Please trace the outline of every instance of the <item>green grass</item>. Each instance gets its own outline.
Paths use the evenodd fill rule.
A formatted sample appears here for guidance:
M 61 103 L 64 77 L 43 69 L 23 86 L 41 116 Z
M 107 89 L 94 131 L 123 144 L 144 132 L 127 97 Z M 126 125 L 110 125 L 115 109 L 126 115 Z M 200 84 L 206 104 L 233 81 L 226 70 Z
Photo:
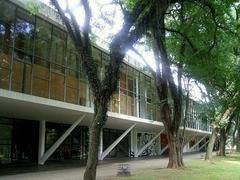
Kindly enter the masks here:
M 129 177 L 115 177 L 111 179 L 114 180 L 162 180 L 160 179 L 169 180 L 240 180 L 240 154 L 232 154 L 225 157 L 215 157 L 213 161 L 212 162 L 208 162 L 203 160 L 193 160 L 186 163 L 186 167 L 183 169 L 172 170 L 170 169 L 145 169 L 141 171 L 138 171 L 131 176 Z

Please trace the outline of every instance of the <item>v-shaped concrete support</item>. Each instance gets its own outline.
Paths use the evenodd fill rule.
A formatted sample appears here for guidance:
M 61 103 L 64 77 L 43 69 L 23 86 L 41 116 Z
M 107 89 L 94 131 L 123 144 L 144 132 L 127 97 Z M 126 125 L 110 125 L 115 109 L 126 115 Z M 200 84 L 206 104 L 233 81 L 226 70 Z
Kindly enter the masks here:
M 115 146 L 117 146 L 118 143 L 132 130 L 136 125 L 137 124 L 134 124 L 130 127 L 117 139 L 103 152 L 99 158 L 99 160 L 103 160 L 112 150 Z
M 46 161 L 55 151 L 62 143 L 75 128 L 85 117 L 87 115 L 83 115 L 83 116 L 74 122 L 65 132 L 49 149 L 39 158 L 39 164 L 42 165 L 46 162 Z
M 205 146 L 208 144 L 209 140 L 205 142 L 199 149 L 199 151 Z
M 146 144 L 137 152 L 137 157 L 142 154 L 144 150 L 150 146 L 160 135 L 164 130 L 164 129 L 161 131 L 155 136 Z
M 195 144 L 194 144 L 189 150 L 190 153 L 194 148 L 198 146 L 200 142 L 201 142 L 208 136 L 206 135 L 203 137 Z

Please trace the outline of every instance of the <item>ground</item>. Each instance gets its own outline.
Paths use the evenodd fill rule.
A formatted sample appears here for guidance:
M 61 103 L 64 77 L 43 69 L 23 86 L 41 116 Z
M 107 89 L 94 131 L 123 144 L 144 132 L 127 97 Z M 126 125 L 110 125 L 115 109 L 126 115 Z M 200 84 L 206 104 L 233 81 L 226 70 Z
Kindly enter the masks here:
M 169 180 L 190 180 L 188 179 L 195 180 L 236 180 L 240 179 L 240 154 L 232 154 L 225 157 L 215 157 L 213 161 L 211 162 L 206 161 L 202 160 L 193 160 L 186 163 L 186 168 L 178 170 L 162 169 L 146 169 L 143 171 L 138 171 L 134 173 L 135 174 L 130 177 L 126 177 L 122 178 L 116 177 L 110 179 L 113 180 L 162 180 L 160 179 Z
M 108 161 L 99 165 L 97 173 L 97 179 L 100 180 L 149 180 L 174 179 L 178 180 L 185 179 L 199 179 L 203 180 L 208 179 L 214 180 L 225 179 L 229 180 L 234 179 L 240 179 L 240 154 L 236 154 L 229 156 L 225 158 L 215 158 L 213 162 L 206 162 L 202 160 L 203 156 L 203 153 L 196 154 L 186 155 L 184 157 L 186 164 L 186 168 L 179 170 L 172 170 L 164 169 L 167 164 L 167 158 L 159 158 L 143 159 L 137 160 L 127 159 L 115 161 Z M 68 167 L 65 169 L 61 168 L 57 170 L 55 169 L 34 172 L 22 173 L 11 175 L 0 176 L 0 180 L 40 180 L 44 179 L 55 180 L 81 180 L 83 176 L 84 167 Z M 132 176 L 128 177 L 116 177 L 117 172 L 117 168 L 121 163 L 129 164 Z

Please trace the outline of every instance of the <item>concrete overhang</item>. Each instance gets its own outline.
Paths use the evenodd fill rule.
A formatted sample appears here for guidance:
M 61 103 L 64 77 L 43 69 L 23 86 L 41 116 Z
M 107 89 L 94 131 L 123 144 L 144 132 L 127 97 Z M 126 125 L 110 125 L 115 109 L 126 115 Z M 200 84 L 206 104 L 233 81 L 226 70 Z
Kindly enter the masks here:
M 93 108 L 73 104 L 50 99 L 25 94 L 6 90 L 0 88 L 0 116 L 14 118 L 18 119 L 33 120 L 42 121 L 40 120 L 45 120 L 49 122 L 71 124 L 81 116 L 85 114 L 87 115 L 81 123 L 81 125 L 89 126 L 92 120 L 93 116 Z M 118 113 L 108 112 L 108 119 L 105 126 L 106 128 L 121 129 L 125 130 L 134 124 L 136 124 L 135 130 L 143 132 L 155 133 L 159 132 L 164 128 L 162 122 L 155 121 L 121 114 Z M 193 134 L 197 132 L 200 134 L 207 134 L 210 132 L 203 131 L 187 128 L 185 132 Z
M 39 120 L 45 120 L 49 122 L 63 123 L 67 124 L 71 124 L 77 119 L 84 114 L 87 115 L 81 123 L 81 125 L 89 126 L 91 121 L 93 117 L 93 108 L 68 103 L 50 99 L 34 96 L 16 92 L 0 89 L 0 116 L 14 118 L 18 119 L 33 120 L 41 121 Z M 160 122 L 135 117 L 112 112 L 108 112 L 108 119 L 105 128 L 124 129 L 128 129 L 131 125 L 136 124 L 135 129 L 142 132 L 158 132 L 163 128 L 163 124 Z

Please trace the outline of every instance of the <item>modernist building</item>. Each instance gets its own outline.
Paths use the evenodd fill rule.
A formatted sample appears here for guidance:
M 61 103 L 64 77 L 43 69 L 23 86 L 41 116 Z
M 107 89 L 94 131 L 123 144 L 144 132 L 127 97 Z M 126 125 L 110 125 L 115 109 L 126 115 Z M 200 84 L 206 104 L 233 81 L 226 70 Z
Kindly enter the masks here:
M 88 150 L 88 126 L 92 119 L 93 111 L 91 92 L 82 68 L 81 62 L 65 29 L 55 11 L 46 6 L 41 7 L 39 15 L 31 15 L 27 10 L 23 0 L 0 0 L 0 128 L 0 164 L 31 162 L 42 164 L 51 160 L 62 160 L 67 159 L 86 160 Z M 157 98 L 153 80 L 150 75 L 139 66 L 131 59 L 126 59 L 121 69 L 118 91 L 114 95 L 109 106 L 108 119 L 107 123 L 101 134 L 101 141 L 99 149 L 100 160 L 105 158 L 159 155 L 167 153 L 167 142 L 160 116 L 160 103 Z M 200 110 L 197 103 L 190 101 L 189 120 L 186 132 L 188 140 L 184 151 L 199 151 L 206 145 L 210 129 L 208 125 L 201 122 L 198 116 Z M 94 58 L 99 61 L 99 70 L 103 69 L 105 63 L 110 59 L 107 51 L 97 46 L 93 46 Z

